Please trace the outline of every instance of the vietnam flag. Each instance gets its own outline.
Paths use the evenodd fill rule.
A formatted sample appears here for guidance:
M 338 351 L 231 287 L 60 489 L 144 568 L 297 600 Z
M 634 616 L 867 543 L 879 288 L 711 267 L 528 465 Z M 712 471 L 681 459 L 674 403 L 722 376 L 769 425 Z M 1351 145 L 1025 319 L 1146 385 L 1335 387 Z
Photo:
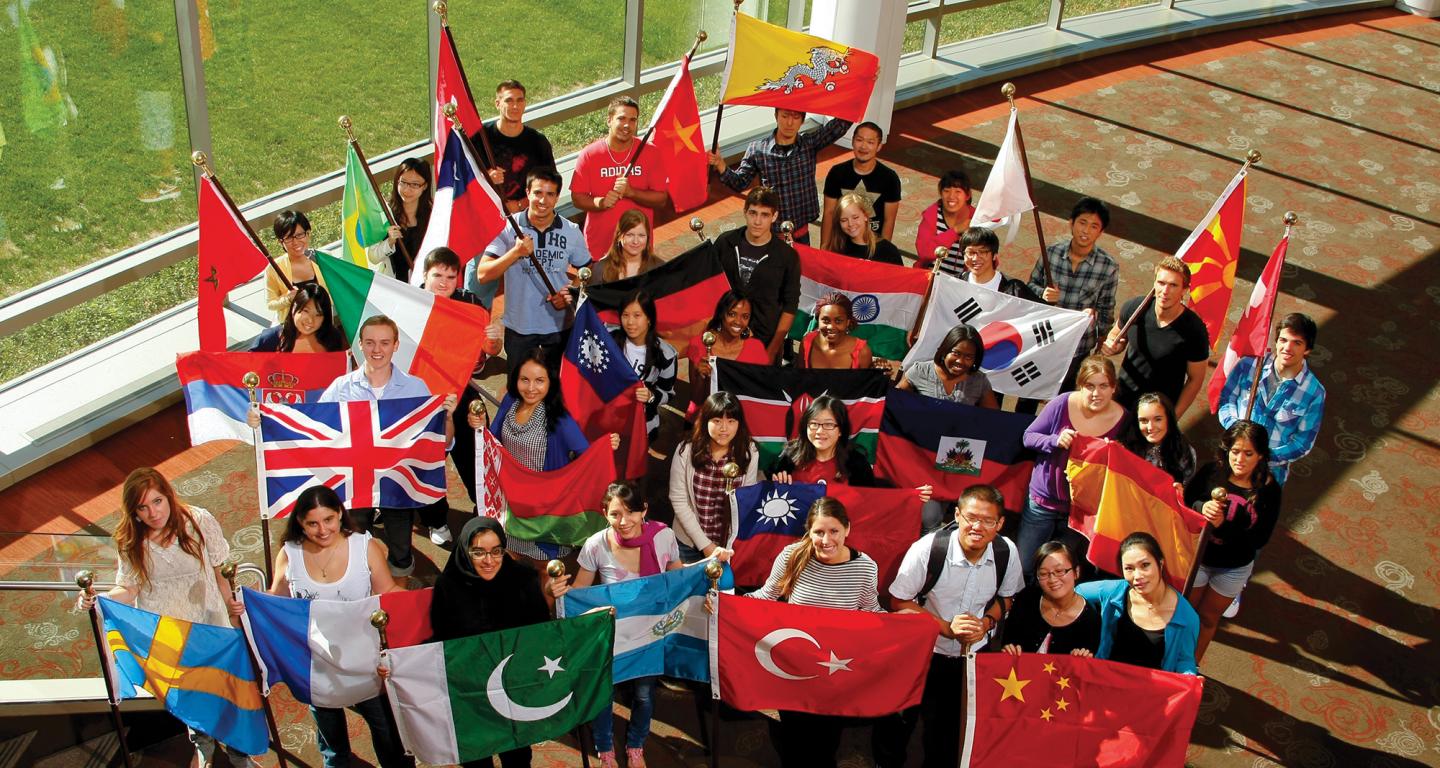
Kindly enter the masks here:
M 1233 289 L 1240 250 L 1246 202 L 1246 168 L 1242 168 L 1215 202 L 1200 224 L 1189 236 L 1175 255 L 1188 265 L 1191 273 L 1190 306 L 1205 322 L 1212 350 L 1217 346 Z
M 1224 356 L 1208 383 L 1207 396 L 1211 413 L 1217 413 L 1220 398 L 1229 375 L 1242 357 L 1264 358 L 1269 345 L 1269 336 L 1278 290 L 1278 286 L 1288 249 L 1289 228 L 1277 245 L 1252 291 L 1249 302 L 1235 328 Z
M 448 144 L 450 140 L 451 122 L 444 112 L 444 106 L 453 102 L 457 108 L 455 117 L 466 130 L 472 132 L 481 130 L 482 123 L 461 64 L 460 58 L 447 24 L 442 24 L 440 36 L 434 93 L 435 97 L 432 128 L 432 138 L 435 149 L 435 163 L 437 174 Z M 423 259 L 423 255 L 416 254 L 417 260 Z M 442 183 L 437 176 L 437 186 Z
M 923 271 L 895 265 L 861 260 L 795 243 L 795 248 L 800 258 L 801 272 L 799 305 L 790 333 L 790 339 L 799 341 L 814 327 L 815 319 L 812 314 L 815 304 L 828 293 L 837 292 L 850 297 L 857 324 L 850 333 L 866 340 L 875 356 L 895 360 L 903 359 L 908 351 L 907 337 L 919 319 L 921 306 L 929 285 L 929 275 Z
M 744 104 L 775 107 L 836 117 L 854 122 L 862 120 L 878 78 L 879 60 L 875 54 L 765 22 L 743 13 L 734 13 L 731 38 L 720 98 L 721 104 Z
M 198 324 L 200 349 L 209 352 L 223 352 L 229 347 L 223 305 L 230 290 L 256 277 L 269 263 L 268 258 L 246 221 L 213 176 L 205 175 L 200 182 L 198 208 Z
M 1016 512 L 1024 506 L 1035 455 L 1023 445 L 1023 434 L 1035 417 L 934 399 L 898 389 L 890 391 L 885 401 L 878 441 L 877 473 L 901 488 L 933 484 L 935 498 L 954 501 L 971 485 L 988 484 L 1000 489 L 1009 509 Z
M 608 486 L 614 478 L 613 453 L 608 440 L 596 440 L 584 453 L 562 468 L 548 472 L 531 470 L 512 457 L 497 441 L 494 445 L 500 485 L 507 507 L 503 520 L 507 534 L 529 541 L 543 541 L 569 546 L 580 546 L 589 536 L 607 526 L 600 503 Z
M 674 209 L 678 213 L 700 206 L 708 200 L 708 159 L 702 134 L 698 105 L 689 69 L 690 59 L 688 54 L 683 60 L 655 113 L 649 130 L 653 132 L 653 145 L 664 155 L 664 167 L 668 169 L 667 188 Z
M 1143 531 L 1154 535 L 1166 556 L 1166 580 L 1178 590 L 1182 590 L 1194 563 L 1205 521 L 1201 515 L 1186 506 L 1168 474 L 1127 450 L 1119 442 L 1076 435 L 1071 447 L 1066 474 L 1071 486 L 1071 511 L 1069 525 L 1090 540 L 1087 560 L 1105 571 L 1114 571 L 1120 542 L 1132 532 Z
M 475 365 L 487 343 L 485 329 L 489 322 L 489 314 L 483 307 L 441 297 L 341 259 L 318 252 L 313 258 L 331 293 L 336 314 L 357 359 L 362 355 L 357 331 L 364 320 L 373 315 L 385 315 L 398 324 L 401 339 L 392 361 L 395 365 L 424 380 L 432 395 L 457 392 L 468 383 Z
M 967 658 L 968 698 L 969 702 L 960 768 L 1001 765 L 1011 768 L 1051 768 L 1062 765 L 1138 768 L 1182 766 L 1202 696 L 1203 678 L 1092 658 L 1043 654 L 973 654 Z
M 890 614 L 796 605 L 721 594 L 718 601 L 711 674 L 713 692 L 726 703 L 740 710 L 782 709 L 824 715 L 879 718 L 919 704 L 939 627 L 929 614 Z
M 685 350 L 693 336 L 700 334 L 712 316 L 718 300 L 730 287 L 713 242 L 706 240 L 660 266 L 636 276 L 587 288 L 588 301 L 593 303 L 602 321 L 611 325 L 618 325 L 622 302 L 637 289 L 644 289 L 656 302 L 657 332 L 678 350 Z
M 560 365 L 560 383 L 564 404 L 590 440 L 608 439 L 610 433 L 620 434 L 627 449 L 622 477 L 640 478 L 645 473 L 648 448 L 645 408 L 636 398 L 636 391 L 644 386 L 622 351 L 599 318 L 589 301 L 582 301 L 576 311 L 575 321 Z
M 429 220 L 410 278 L 411 285 L 423 286 L 425 256 L 438 247 L 448 247 L 458 255 L 462 265 L 481 254 L 506 226 L 504 207 L 493 187 L 482 175 L 482 171 L 459 132 L 453 129 L 437 172 L 437 181 Z

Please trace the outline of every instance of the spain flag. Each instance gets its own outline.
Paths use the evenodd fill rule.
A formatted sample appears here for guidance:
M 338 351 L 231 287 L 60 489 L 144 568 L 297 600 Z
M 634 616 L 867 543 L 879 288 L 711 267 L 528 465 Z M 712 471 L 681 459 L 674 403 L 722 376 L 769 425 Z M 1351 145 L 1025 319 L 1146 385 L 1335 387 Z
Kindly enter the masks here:
M 1204 321 L 1213 351 L 1217 346 L 1233 290 L 1240 251 L 1247 192 L 1246 169 L 1241 169 L 1175 255 L 1189 267 L 1191 273 L 1190 306 Z
M 878 77 L 879 59 L 875 54 L 767 23 L 745 14 L 736 13 L 733 18 L 731 41 L 722 89 L 721 103 L 769 106 L 836 117 L 855 122 L 862 120 Z

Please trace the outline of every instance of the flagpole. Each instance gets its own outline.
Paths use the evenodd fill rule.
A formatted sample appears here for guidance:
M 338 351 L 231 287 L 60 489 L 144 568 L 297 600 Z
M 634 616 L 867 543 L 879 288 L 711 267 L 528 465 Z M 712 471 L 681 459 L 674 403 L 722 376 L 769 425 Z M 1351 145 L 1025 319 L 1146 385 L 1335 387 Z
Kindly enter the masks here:
M 266 510 L 265 476 L 263 458 L 263 442 L 260 427 L 252 427 L 252 440 L 256 457 L 257 502 L 262 531 L 264 566 L 267 583 L 273 583 L 271 540 L 269 525 L 269 517 Z M 255 390 L 260 382 L 258 374 L 252 370 L 242 376 L 242 383 L 247 389 L 250 409 L 258 413 L 258 403 Z
M 722 100 L 717 106 L 710 150 L 713 153 L 718 153 L 718 148 L 724 105 Z M 732 16 L 732 35 L 727 54 L 727 67 L 728 67 L 730 55 L 733 54 L 734 40 L 735 18 L 744 0 L 732 0 L 733 5 Z
M 653 118 L 652 122 L 641 139 L 639 145 L 626 164 L 622 175 L 628 177 L 654 133 L 657 123 Z M 688 64 L 702 42 L 709 38 L 705 30 L 700 30 L 692 47 L 682 60 L 684 66 L 688 69 Z
M 915 322 L 910 331 L 907 340 L 909 345 L 913 346 L 927 311 L 933 291 L 933 284 L 940 267 L 940 261 L 948 252 L 948 246 L 937 246 L 933 253 L 934 258 L 928 274 L 926 291 Z
M 454 44 L 453 35 L 445 35 L 449 40 L 456 66 L 459 72 L 462 86 L 472 105 L 476 103 L 469 85 L 467 76 L 463 68 L 463 63 Z M 486 164 L 486 177 L 490 168 L 496 167 L 493 152 L 488 141 L 482 119 L 482 124 L 478 131 L 484 152 L 483 156 Z M 448 5 L 442 0 L 437 0 L 432 7 L 440 18 L 441 26 L 448 30 Z M 438 173 L 439 158 L 437 156 L 435 173 Z
M 1121 339 L 1125 338 L 1128 331 L 1151 303 L 1155 294 L 1153 286 L 1137 307 L 1127 319 L 1120 329 L 1116 338 Z
M 711 731 L 707 746 L 710 768 L 719 768 L 720 719 L 718 698 L 712 696 L 710 703 Z M 723 576 L 724 567 L 719 561 L 712 559 L 705 565 L 705 575 L 709 581 L 709 594 L 714 596 L 718 611 L 718 581 Z M 723 469 L 727 494 L 733 494 L 732 483 L 741 474 L 738 464 L 732 462 L 726 464 Z
M 346 135 L 349 146 L 355 151 L 359 163 L 376 198 L 381 204 L 381 209 L 391 226 L 399 226 L 396 218 L 388 203 L 384 198 L 370 168 L 353 130 L 353 123 L 348 115 L 341 115 L 338 122 Z M 396 245 L 409 265 L 413 267 L 414 259 L 403 242 L 403 238 L 396 239 Z
M 89 614 L 91 627 L 97 652 L 100 656 L 102 677 L 105 685 L 109 710 L 125 768 L 134 768 L 127 742 L 114 682 L 109 672 L 111 665 L 107 657 L 108 651 L 100 621 L 98 603 L 93 602 L 95 595 L 93 590 L 94 576 L 90 570 L 81 570 L 74 581 L 84 594 L 92 598 Z
M 273 749 L 276 755 L 280 768 L 287 768 L 285 754 L 271 706 L 268 695 L 262 695 L 261 700 Z M 231 600 L 238 600 L 238 592 L 235 581 L 237 567 L 234 562 L 226 562 L 220 568 L 220 574 L 226 581 L 231 592 Z M 255 651 L 250 642 L 245 642 L 247 656 L 250 661 L 257 688 L 262 677 L 258 660 L 255 655 Z
M 202 151 L 196 150 L 191 155 L 192 163 L 201 169 L 202 175 L 212 182 L 217 192 L 236 214 L 240 222 L 255 245 L 265 257 L 270 266 L 278 276 L 288 291 L 295 287 L 288 276 L 280 269 L 249 223 L 240 212 L 239 208 L 225 189 L 209 164 L 206 154 Z
M 693 216 L 689 222 L 689 228 L 695 233 L 699 240 L 703 243 L 706 239 L 704 231 L 705 225 L 702 219 L 697 216 Z
M 1249 394 L 1249 400 L 1245 411 L 1244 420 L 1250 420 L 1255 404 L 1262 375 L 1262 368 L 1265 352 L 1262 350 L 1256 361 Z M 1292 228 L 1298 221 L 1298 215 L 1293 211 L 1287 211 L 1283 218 L 1285 227 L 1282 239 L 1288 241 Z M 1278 299 L 1278 278 L 1277 285 L 1271 288 L 1270 305 L 1268 316 L 1273 324 L 1274 318 L 1274 309 Z M 1267 339 L 1270 331 L 1267 327 L 1266 331 Z M 1278 270 L 1283 273 L 1283 269 Z
M 1016 140 L 1022 163 L 1028 195 L 1033 204 L 1035 197 L 1028 159 L 1024 144 L 1023 135 L 1018 118 L 1018 111 L 1014 100 L 1016 89 L 1013 83 L 1007 82 L 1001 88 L 1002 95 L 1007 99 L 1012 114 L 1016 115 L 1015 126 Z M 1055 287 L 1048 255 L 1038 203 L 1031 210 L 1036 229 L 1040 250 L 1040 256 L 1047 287 Z

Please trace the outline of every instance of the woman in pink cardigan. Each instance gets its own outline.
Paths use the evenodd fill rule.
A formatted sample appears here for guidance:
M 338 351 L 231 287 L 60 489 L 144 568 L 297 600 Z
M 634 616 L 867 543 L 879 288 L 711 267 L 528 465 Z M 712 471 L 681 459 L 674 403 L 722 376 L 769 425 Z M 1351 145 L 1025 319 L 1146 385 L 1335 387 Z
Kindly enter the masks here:
M 962 170 L 950 170 L 939 178 L 939 200 L 922 212 L 916 238 L 916 268 L 930 269 L 935 261 L 935 251 L 937 247 L 946 247 L 950 252 L 950 256 L 958 261 L 962 257 L 956 244 L 960 235 L 970 224 L 974 211 L 971 201 L 971 190 L 969 178 Z

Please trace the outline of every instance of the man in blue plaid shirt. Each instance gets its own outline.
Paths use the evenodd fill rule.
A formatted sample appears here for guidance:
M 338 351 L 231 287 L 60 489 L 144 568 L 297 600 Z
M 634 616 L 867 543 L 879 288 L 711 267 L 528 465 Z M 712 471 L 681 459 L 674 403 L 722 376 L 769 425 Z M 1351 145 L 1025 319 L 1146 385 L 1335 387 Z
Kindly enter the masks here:
M 1227 429 L 1236 421 L 1245 417 L 1258 363 L 1261 379 L 1249 418 L 1267 429 L 1271 449 L 1270 468 L 1278 483 L 1285 484 L 1290 464 L 1308 454 L 1315 445 L 1323 413 L 1325 390 L 1308 366 L 1307 359 L 1315 341 L 1318 328 L 1312 318 L 1302 313 L 1290 313 L 1278 323 L 1273 354 L 1266 355 L 1262 361 L 1252 357 L 1241 358 L 1227 378 L 1221 394 L 1218 415 L 1222 427 Z
M 750 142 L 737 168 L 730 170 L 719 153 L 710 153 L 711 166 L 720 174 L 720 181 L 738 193 L 748 188 L 758 174 L 762 186 L 770 187 L 779 195 L 781 204 L 776 227 L 783 221 L 791 221 L 795 227 L 793 238 L 796 242 L 809 244 L 808 225 L 820 217 L 820 207 L 816 181 L 818 152 L 843 137 L 854 123 L 838 118 L 833 118 L 816 130 L 801 134 L 800 129 L 806 120 L 806 113 L 787 109 L 775 108 L 776 129 L 770 136 Z

